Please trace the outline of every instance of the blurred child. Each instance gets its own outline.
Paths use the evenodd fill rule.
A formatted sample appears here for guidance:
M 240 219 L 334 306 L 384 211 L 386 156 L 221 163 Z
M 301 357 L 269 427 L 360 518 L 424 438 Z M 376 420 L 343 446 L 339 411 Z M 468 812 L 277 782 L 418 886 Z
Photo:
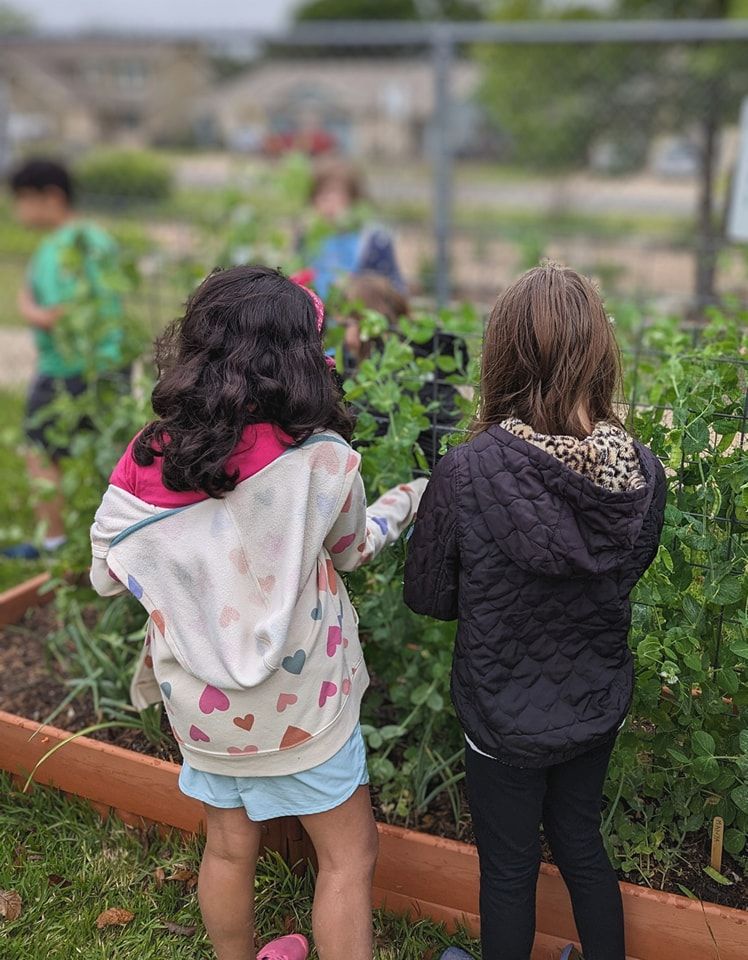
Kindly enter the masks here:
M 374 352 L 383 348 L 383 338 L 363 340 L 361 336 L 361 308 L 379 313 L 388 321 L 391 330 L 396 331 L 398 319 L 410 317 L 410 304 L 408 299 L 386 276 L 373 273 L 364 273 L 351 276 L 343 288 L 343 299 L 354 308 L 339 321 L 345 328 L 344 344 L 346 368 L 354 369 Z M 427 407 L 432 424 L 419 435 L 418 443 L 429 466 L 433 466 L 439 459 L 442 437 L 454 431 L 461 418 L 458 406 L 458 391 L 437 369 L 419 391 L 419 399 Z M 423 358 L 450 357 L 456 360 L 458 372 L 466 373 L 467 347 L 464 340 L 446 332 L 440 331 L 425 342 L 412 344 L 415 356 Z
M 314 275 L 314 288 L 324 301 L 334 284 L 343 282 L 350 274 L 368 272 L 380 273 L 388 276 L 397 289 L 404 291 L 405 285 L 397 261 L 391 235 L 381 227 L 366 226 L 362 221 L 361 205 L 365 198 L 364 186 L 360 175 L 351 164 L 340 158 L 326 157 L 316 163 L 310 193 L 310 202 L 319 222 L 317 229 L 303 239 L 301 244 Z M 322 233 L 318 240 L 313 236 Z
M 312 923 L 319 960 L 372 960 L 371 888 L 377 845 L 358 710 L 369 680 L 358 635 L 357 617 L 338 571 L 350 571 L 371 559 L 412 521 L 424 484 L 420 480 L 399 487 L 367 509 L 358 456 L 349 445 L 354 424 L 322 345 L 323 306 L 318 297 L 270 268 L 248 266 L 211 274 L 195 291 L 184 315 L 157 345 L 160 377 L 152 396 L 157 417 L 132 442 L 115 470 L 92 529 L 92 583 L 103 596 L 129 589 L 150 613 L 145 655 L 133 686 L 136 707 L 162 699 L 184 759 L 179 788 L 205 804 L 207 842 L 199 878 L 200 909 L 219 960 L 254 960 L 253 879 L 265 819 L 299 815 L 315 847 L 319 865 Z M 305 960 L 307 941 L 298 934 L 272 942 L 257 955 L 262 960 Z
M 529 960 L 534 942 L 536 885 L 541 858 L 540 823 L 569 890 L 585 960 L 625 960 L 623 911 L 619 885 L 600 832 L 603 791 L 610 756 L 632 701 L 634 670 L 627 639 L 631 621 L 630 593 L 657 554 L 667 488 L 663 467 L 651 451 L 628 435 L 616 415 L 615 401 L 621 379 L 619 351 L 600 296 L 590 281 L 570 269 L 548 264 L 530 271 L 509 287 L 497 301 L 486 328 L 483 351 L 480 406 L 470 442 L 454 448 L 437 464 L 419 512 L 406 563 L 405 601 L 415 612 L 458 623 L 452 682 L 453 701 L 466 738 L 467 785 L 481 868 L 480 912 L 483 960 Z M 466 960 L 467 955 L 452 948 L 447 960 Z M 563 957 L 577 955 L 569 946 Z
M 38 520 L 44 531 L 43 548 L 52 551 L 65 542 L 59 461 L 67 453 L 67 445 L 50 436 L 59 430 L 53 415 L 44 416 L 43 411 L 60 393 L 76 397 L 86 390 L 86 374 L 92 363 L 87 358 L 93 351 L 95 367 L 102 372 L 118 370 L 122 363 L 119 295 L 106 290 L 106 269 L 116 256 L 115 244 L 103 229 L 78 217 L 75 210 L 73 185 L 68 171 L 56 162 L 31 159 L 9 177 L 15 214 L 20 223 L 46 234 L 30 260 L 26 280 L 18 295 L 18 309 L 33 333 L 37 354 L 36 374 L 29 391 L 26 408 L 26 434 L 31 446 L 26 455 L 26 467 L 33 482 L 44 481 L 58 491 L 52 499 L 39 500 L 36 510 Z M 102 312 L 89 317 L 85 309 L 76 317 L 75 299 L 82 280 L 97 287 L 97 298 Z M 2 551 L 5 555 L 26 558 L 38 557 L 39 551 L 33 543 L 22 543 Z M 67 331 L 64 347 L 61 335 L 63 325 Z

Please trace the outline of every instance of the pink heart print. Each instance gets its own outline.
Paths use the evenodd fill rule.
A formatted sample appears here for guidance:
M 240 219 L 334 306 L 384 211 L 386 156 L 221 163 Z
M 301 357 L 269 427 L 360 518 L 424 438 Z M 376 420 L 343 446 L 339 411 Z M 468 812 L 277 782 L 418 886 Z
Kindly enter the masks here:
M 352 544 L 357 534 L 353 533 L 342 537 L 333 545 L 331 552 L 334 554 L 342 553 Z
M 337 685 L 330 681 L 323 681 L 321 685 L 319 697 L 319 704 L 320 708 L 324 707 L 328 699 L 334 696 L 338 691 Z
M 233 724 L 243 729 L 248 732 L 252 729 L 255 719 L 254 714 L 247 714 L 242 717 L 235 717 L 233 720 Z
M 249 567 L 245 556 L 243 552 L 240 548 L 235 548 L 230 551 L 229 555 L 229 559 L 240 575 L 247 575 Z
M 328 474 L 333 475 L 337 474 L 338 470 L 338 458 L 334 449 L 330 446 L 317 446 L 310 459 L 310 465 L 315 469 L 320 466 L 324 467 Z
M 208 684 L 204 689 L 200 697 L 199 706 L 200 711 L 204 714 L 211 714 L 214 710 L 223 711 L 229 710 L 230 701 L 224 692 Z
M 199 728 L 193 724 L 190 728 L 189 735 L 192 740 L 198 742 L 210 742 L 210 737 Z
M 298 697 L 294 694 L 281 693 L 278 698 L 276 708 L 279 713 L 284 712 L 288 706 L 292 706 L 298 702 Z
M 267 594 L 271 593 L 275 585 L 276 581 L 274 575 L 269 575 L 257 581 L 263 593 Z
M 338 591 L 337 586 L 337 577 L 333 562 L 330 560 L 326 560 L 325 562 L 327 569 L 327 576 L 329 589 L 332 595 L 336 596 Z
M 351 454 L 348 458 L 346 465 L 346 474 L 349 473 L 358 466 L 359 461 L 359 457 L 355 454 Z
M 227 749 L 227 753 L 232 755 L 253 754 L 258 752 L 258 747 L 255 745 L 248 745 L 242 748 L 234 746 L 229 746 Z
M 318 566 L 318 590 L 321 592 L 325 592 L 327 588 L 327 582 L 326 569 L 324 565 L 320 564 Z
M 343 641 L 341 626 L 331 626 L 328 631 L 327 642 L 327 653 L 328 657 L 332 657 L 335 655 L 337 647 L 341 645 Z
M 240 613 L 234 608 L 227 605 L 222 610 L 219 620 L 221 627 L 226 628 L 231 625 L 231 623 L 240 620 Z
M 351 682 L 349 678 L 343 680 L 341 687 L 342 693 L 346 696 L 350 695 L 351 688 Z

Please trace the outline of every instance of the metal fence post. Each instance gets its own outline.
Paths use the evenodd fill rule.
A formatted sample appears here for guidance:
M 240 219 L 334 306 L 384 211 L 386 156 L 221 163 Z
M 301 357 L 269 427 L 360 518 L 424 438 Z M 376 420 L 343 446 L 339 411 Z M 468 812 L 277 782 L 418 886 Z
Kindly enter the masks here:
M 451 291 L 450 276 L 450 246 L 452 223 L 452 161 L 450 91 L 451 70 L 454 54 L 454 41 L 448 26 L 436 25 L 432 37 L 432 56 L 434 76 L 434 104 L 432 158 L 434 193 L 435 279 L 434 291 L 438 307 L 443 307 L 448 303 Z
M 8 84 L 2 79 L 0 79 L 0 175 L 4 174 L 11 164 L 10 123 L 10 96 Z

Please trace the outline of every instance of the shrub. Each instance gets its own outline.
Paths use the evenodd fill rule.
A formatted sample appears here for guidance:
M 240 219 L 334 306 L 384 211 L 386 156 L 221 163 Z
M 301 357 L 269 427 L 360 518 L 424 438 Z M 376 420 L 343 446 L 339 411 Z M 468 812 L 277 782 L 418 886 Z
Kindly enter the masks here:
M 76 166 L 76 179 L 82 201 L 111 206 L 116 206 L 124 202 L 154 202 L 168 199 L 173 190 L 173 175 L 169 164 L 157 155 L 143 151 L 127 150 L 112 150 L 91 153 Z

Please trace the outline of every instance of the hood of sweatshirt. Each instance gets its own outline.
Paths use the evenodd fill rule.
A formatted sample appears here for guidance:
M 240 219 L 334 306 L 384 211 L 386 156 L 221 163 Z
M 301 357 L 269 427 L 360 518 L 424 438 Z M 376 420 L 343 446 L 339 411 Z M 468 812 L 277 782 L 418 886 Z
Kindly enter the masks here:
M 545 576 L 565 576 L 609 573 L 622 566 L 634 548 L 654 493 L 656 470 L 653 455 L 618 426 L 600 422 L 591 435 L 583 439 L 538 434 L 519 420 L 510 420 L 491 428 L 473 441 L 476 456 L 470 458 L 473 487 L 477 502 L 497 543 L 520 568 Z M 495 456 L 478 455 L 493 445 Z

